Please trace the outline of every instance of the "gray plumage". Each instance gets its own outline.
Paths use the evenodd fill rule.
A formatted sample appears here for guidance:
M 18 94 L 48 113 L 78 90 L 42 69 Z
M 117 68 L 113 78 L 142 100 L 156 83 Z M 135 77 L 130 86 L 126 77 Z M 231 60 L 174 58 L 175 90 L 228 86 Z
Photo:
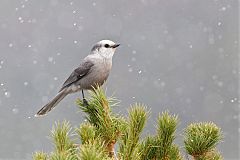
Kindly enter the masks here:
M 58 94 L 48 103 L 41 109 L 39 110 L 35 116 L 40 116 L 44 115 L 50 111 L 66 96 L 71 93 L 73 93 L 82 90 L 87 90 L 91 89 L 97 85 L 102 85 L 107 79 L 109 75 L 112 65 L 112 58 L 115 51 L 119 44 L 115 44 L 115 43 L 109 40 L 102 40 L 93 46 L 92 51 L 91 49 L 91 54 L 84 58 L 84 59 L 78 68 L 75 69 L 63 84 Z

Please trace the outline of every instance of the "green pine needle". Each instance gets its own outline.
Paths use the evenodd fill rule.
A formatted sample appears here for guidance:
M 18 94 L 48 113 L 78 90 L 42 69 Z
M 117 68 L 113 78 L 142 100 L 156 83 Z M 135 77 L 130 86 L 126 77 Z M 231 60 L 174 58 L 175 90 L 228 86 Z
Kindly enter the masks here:
M 158 118 L 158 126 L 157 130 L 158 142 L 159 147 L 157 153 L 157 157 L 161 159 L 161 158 L 165 159 L 165 158 L 170 156 L 171 152 L 170 153 L 172 145 L 175 138 L 175 133 L 178 122 L 178 117 L 175 115 L 169 115 L 169 113 L 167 112 L 163 112 Z
M 88 142 L 93 142 L 95 140 L 96 136 L 96 128 L 92 125 L 89 123 L 84 123 L 80 125 L 80 128 L 77 128 L 76 131 L 79 136 L 81 140 L 82 144 L 84 144 Z
M 149 160 L 156 159 L 156 154 L 158 146 L 158 140 L 156 136 L 147 136 L 144 141 L 140 144 L 139 148 L 139 152 L 141 156 L 141 160 Z
M 122 159 L 126 159 L 129 160 L 134 158 L 135 159 L 136 159 L 141 156 L 140 155 L 138 152 L 137 147 L 139 144 L 139 139 L 142 131 L 146 123 L 147 117 L 148 119 L 148 114 L 149 112 L 147 111 L 145 106 L 140 104 L 135 104 L 133 107 L 132 105 L 129 111 L 129 117 L 128 126 L 125 131 L 123 136 L 122 137 L 120 145 L 120 151 Z
M 96 141 L 93 143 L 86 143 L 82 145 L 81 144 L 80 151 L 78 157 L 81 160 L 110 160 L 112 159 L 108 157 L 108 153 L 106 152 L 104 143 L 103 143 Z
M 70 152 L 63 152 L 59 153 L 55 152 L 51 154 L 50 159 L 51 160 L 78 160 L 78 158 L 76 154 L 68 153 Z
M 184 141 L 185 145 L 185 148 L 188 153 L 194 157 L 198 157 L 200 155 L 207 154 L 205 153 L 209 152 L 216 147 L 216 146 L 222 138 L 222 134 L 220 128 L 218 127 L 213 123 L 193 123 L 189 125 L 185 131 Z
M 36 152 L 33 156 L 33 160 L 47 160 L 47 156 L 48 157 L 46 153 L 42 152 Z
M 200 155 L 193 157 L 197 160 L 223 160 L 223 158 L 219 152 L 215 150 L 213 150 L 211 151 L 206 153 L 206 154 Z
M 91 97 L 89 101 L 88 100 L 89 105 L 84 105 L 79 99 L 77 102 L 80 107 L 81 110 L 86 113 L 86 118 L 91 125 L 95 127 L 95 137 L 100 137 L 105 144 L 106 147 L 108 151 L 112 153 L 114 148 L 113 148 L 115 143 L 116 143 L 118 138 L 121 134 L 121 132 L 125 125 L 126 124 L 124 119 L 120 116 L 113 114 L 111 108 L 113 107 L 110 105 L 116 105 L 117 101 L 113 98 L 107 98 L 105 93 L 102 88 L 98 87 L 91 91 L 90 92 Z
M 56 152 L 60 152 L 59 153 L 67 151 L 74 150 L 74 146 L 72 140 L 70 138 L 72 135 L 71 127 L 69 123 L 70 122 L 64 121 L 63 123 L 57 122 L 53 128 L 51 132 L 51 136 L 54 142 L 55 146 L 55 148 Z
M 88 101 L 89 105 L 85 106 L 81 100 L 77 100 L 79 107 L 85 114 L 87 121 L 81 124 L 79 128 L 72 130 L 69 122 L 65 121 L 61 123 L 57 121 L 52 130 L 51 135 L 55 148 L 53 152 L 49 155 L 42 152 L 38 152 L 33 155 L 33 160 L 110 160 L 114 159 L 125 160 L 183 160 L 178 147 L 174 142 L 175 138 L 175 134 L 178 122 L 178 117 L 175 115 L 170 115 L 167 111 L 160 114 L 157 121 L 157 134 L 152 136 L 147 136 L 144 140 L 140 140 L 141 134 L 145 126 L 147 119 L 149 116 L 149 112 L 144 105 L 138 104 L 133 105 L 129 110 L 129 115 L 127 119 L 112 112 L 112 108 L 119 102 L 113 98 L 108 98 L 102 88 L 98 87 L 90 92 L 91 97 Z M 214 123 L 193 123 L 186 128 L 184 138 L 185 148 L 188 154 L 192 155 L 194 160 L 222 160 L 220 153 L 216 150 L 216 146 L 222 138 L 221 130 Z M 114 157 L 114 153 L 115 144 L 119 144 L 118 157 Z M 79 136 L 82 143 L 79 144 L 73 137 L 73 133 Z
M 170 147 L 170 149 L 169 156 L 168 156 L 170 160 L 183 160 L 183 158 L 181 154 L 178 146 L 174 144 Z

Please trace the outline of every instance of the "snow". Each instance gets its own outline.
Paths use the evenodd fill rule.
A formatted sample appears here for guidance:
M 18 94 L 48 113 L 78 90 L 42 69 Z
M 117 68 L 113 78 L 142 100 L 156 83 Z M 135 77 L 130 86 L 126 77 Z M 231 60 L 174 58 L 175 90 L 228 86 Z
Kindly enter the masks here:
M 33 64 L 37 64 L 37 60 L 33 60 Z
M 13 108 L 12 110 L 13 114 L 18 114 L 19 113 L 19 109 L 17 108 Z
M 227 8 L 224 6 L 219 10 L 222 11 L 226 11 Z
M 5 91 L 4 94 L 6 98 L 10 98 L 11 97 L 11 93 L 9 91 Z
M 9 45 L 8 45 L 10 48 L 13 47 L 13 43 L 9 43 Z
M 132 62 L 135 62 L 136 60 L 135 56 L 134 58 L 133 56 L 131 59 Z
M 222 24 L 222 22 L 218 22 L 218 24 L 216 25 L 221 26 Z
M 162 81 L 160 84 L 161 87 L 165 87 L 166 85 L 166 83 Z
M 137 53 L 135 49 L 134 51 L 133 49 L 132 54 L 136 54 Z
M 222 81 L 218 81 L 217 84 L 220 88 L 221 87 L 223 86 L 223 82 Z
M 133 70 L 133 68 L 129 68 L 128 71 L 128 72 L 132 72 Z
M 48 62 L 51 62 L 52 63 L 54 59 L 52 58 L 54 57 L 48 57 Z

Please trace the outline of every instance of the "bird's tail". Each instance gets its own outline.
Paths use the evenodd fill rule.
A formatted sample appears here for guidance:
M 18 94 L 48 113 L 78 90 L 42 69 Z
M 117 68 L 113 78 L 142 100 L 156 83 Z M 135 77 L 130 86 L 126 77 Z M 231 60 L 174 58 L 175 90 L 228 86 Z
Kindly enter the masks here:
M 55 97 L 56 98 L 54 98 L 42 108 L 39 110 L 35 116 L 36 117 L 43 116 L 47 114 L 49 112 L 63 99 L 68 93 L 64 90 L 62 90 L 62 91 L 58 93 Z

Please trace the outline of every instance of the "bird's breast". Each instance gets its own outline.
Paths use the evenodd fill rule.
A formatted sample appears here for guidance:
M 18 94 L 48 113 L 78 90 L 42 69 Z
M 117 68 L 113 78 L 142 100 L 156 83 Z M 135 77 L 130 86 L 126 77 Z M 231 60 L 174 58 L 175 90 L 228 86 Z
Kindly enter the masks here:
M 86 89 L 92 89 L 92 87 L 96 87 L 97 85 L 101 86 L 107 79 L 109 75 L 112 65 L 111 61 L 103 61 L 100 63 L 98 63 L 93 66 L 88 75 L 84 77 L 81 81 L 81 88 Z

